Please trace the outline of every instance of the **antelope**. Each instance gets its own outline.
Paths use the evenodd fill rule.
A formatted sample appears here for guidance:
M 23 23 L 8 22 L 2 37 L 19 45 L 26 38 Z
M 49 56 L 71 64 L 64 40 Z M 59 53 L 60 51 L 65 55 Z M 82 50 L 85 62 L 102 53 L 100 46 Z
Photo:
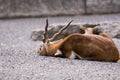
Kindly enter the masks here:
M 74 33 L 69 35 L 66 37 L 56 42 L 56 41 L 53 40 L 57 37 L 57 36 L 61 34 L 62 31 L 66 29 L 70 25 L 72 21 L 69 22 L 66 27 L 62 28 L 58 33 L 54 34 L 54 36 L 50 39 L 49 40 L 47 36 L 48 20 L 46 20 L 46 25 L 43 39 L 43 43 L 41 47 L 38 51 L 37 53 L 40 55 L 47 56 L 51 56 L 67 58 L 76 58 L 76 56 L 80 58 L 81 59 L 93 60 L 98 61 L 113 62 L 117 62 L 119 59 L 119 54 L 118 50 L 111 37 L 110 38 L 107 34 L 103 33 L 99 34 L 101 35 L 96 35 L 92 34 L 92 30 L 84 30 L 87 32 L 84 34 Z

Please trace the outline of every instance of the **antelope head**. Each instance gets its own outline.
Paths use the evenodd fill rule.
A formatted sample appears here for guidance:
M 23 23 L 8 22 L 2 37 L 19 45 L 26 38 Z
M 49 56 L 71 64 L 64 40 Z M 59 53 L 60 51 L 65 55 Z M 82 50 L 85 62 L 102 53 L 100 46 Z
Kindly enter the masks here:
M 64 27 L 60 29 L 57 33 L 52 36 L 52 38 L 48 39 L 48 24 L 49 26 L 48 22 L 48 18 L 46 21 L 46 24 L 44 33 L 42 41 L 42 45 L 38 51 L 37 53 L 40 55 L 47 56 L 54 56 L 55 53 L 57 53 L 57 50 L 61 43 L 62 39 L 58 41 L 54 41 L 56 37 L 60 35 L 62 32 L 63 31 L 68 28 L 71 23 L 73 20 L 68 23 L 67 26 Z
M 89 28 L 88 25 L 81 25 L 80 28 L 81 29 L 85 31 L 84 35 L 85 34 L 94 34 L 94 30 L 95 31 L 98 29 L 100 29 L 100 24 L 96 24 L 98 25 L 91 25 Z

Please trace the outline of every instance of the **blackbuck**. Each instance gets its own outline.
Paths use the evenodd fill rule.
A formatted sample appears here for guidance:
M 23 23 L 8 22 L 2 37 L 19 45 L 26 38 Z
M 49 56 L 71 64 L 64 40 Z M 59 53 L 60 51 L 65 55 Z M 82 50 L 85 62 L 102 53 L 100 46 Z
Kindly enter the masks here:
M 85 34 L 74 33 L 69 35 L 63 39 L 62 39 L 58 41 L 54 41 L 55 38 L 60 35 L 62 31 L 66 29 L 70 25 L 72 21 L 68 23 L 69 24 L 61 29 L 61 31 L 60 29 L 58 33 L 54 34 L 54 36 L 50 39 L 48 39 L 47 34 L 48 30 L 47 32 L 48 24 L 48 20 L 46 20 L 46 24 L 45 31 L 43 39 L 43 43 L 41 47 L 38 51 L 39 56 L 40 55 L 47 56 L 56 56 L 66 58 L 75 58 L 76 56 L 80 58 L 81 59 L 93 60 L 98 61 L 116 62 L 119 60 L 119 54 L 118 50 L 113 41 L 112 38 L 107 35 L 108 34 L 102 33 L 99 35 L 92 34 L 92 29 L 88 29 L 82 28 L 85 30 Z

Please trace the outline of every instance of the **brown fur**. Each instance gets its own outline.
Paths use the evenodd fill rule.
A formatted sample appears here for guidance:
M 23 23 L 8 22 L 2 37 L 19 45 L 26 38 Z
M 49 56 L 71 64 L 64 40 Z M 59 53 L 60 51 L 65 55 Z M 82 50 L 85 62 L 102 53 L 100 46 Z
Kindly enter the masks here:
M 78 55 L 82 57 L 83 58 L 93 60 L 102 61 L 106 61 L 115 62 L 119 60 L 119 53 L 115 45 L 112 40 L 113 39 L 108 38 L 107 34 L 106 37 L 101 35 L 92 35 L 76 34 L 72 34 L 70 35 L 66 38 L 65 39 L 65 40 L 60 47 L 60 49 L 65 56 L 65 57 L 69 57 L 67 55 L 71 53 L 73 51 Z

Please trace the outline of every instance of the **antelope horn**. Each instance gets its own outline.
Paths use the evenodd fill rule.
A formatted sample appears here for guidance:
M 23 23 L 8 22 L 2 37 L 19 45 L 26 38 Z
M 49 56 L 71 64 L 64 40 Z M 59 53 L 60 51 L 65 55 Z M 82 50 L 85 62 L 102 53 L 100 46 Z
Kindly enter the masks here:
M 47 31 L 48 25 L 48 19 L 46 19 L 46 23 L 45 30 L 44 32 L 42 41 L 45 43 L 48 35 L 47 33 L 49 32 Z
M 50 42 L 55 40 L 56 37 L 62 33 L 62 31 L 63 31 L 68 28 L 73 20 L 72 20 L 67 24 L 68 25 L 60 29 L 58 33 L 54 34 L 52 38 L 48 40 L 50 41 Z

